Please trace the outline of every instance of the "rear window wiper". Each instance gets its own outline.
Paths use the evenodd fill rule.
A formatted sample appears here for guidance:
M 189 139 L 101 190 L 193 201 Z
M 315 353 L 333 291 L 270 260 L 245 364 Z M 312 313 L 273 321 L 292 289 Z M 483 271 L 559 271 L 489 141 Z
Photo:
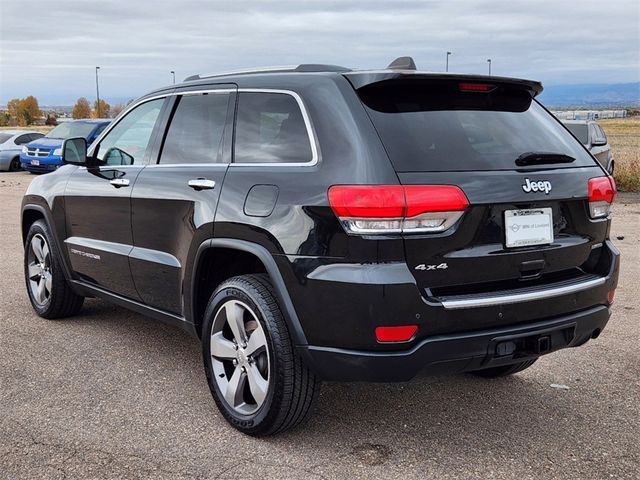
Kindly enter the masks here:
M 550 152 L 525 152 L 515 160 L 516 165 L 521 166 L 546 164 L 569 163 L 574 162 L 575 158 L 566 154 Z

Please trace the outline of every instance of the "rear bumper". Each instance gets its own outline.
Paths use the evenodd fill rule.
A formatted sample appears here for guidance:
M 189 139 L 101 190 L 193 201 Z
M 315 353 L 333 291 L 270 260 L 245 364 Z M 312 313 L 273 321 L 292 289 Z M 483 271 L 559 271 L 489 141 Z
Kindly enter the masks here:
M 299 346 L 299 352 L 317 374 L 325 380 L 336 381 L 360 381 L 379 382 L 408 381 L 420 372 L 433 375 L 452 374 L 513 363 L 533 358 L 565 348 L 578 346 L 599 335 L 609 321 L 610 311 L 607 306 L 601 305 L 583 311 L 545 321 L 473 332 L 434 336 L 425 339 L 409 350 L 400 352 L 375 352 L 313 346 Z

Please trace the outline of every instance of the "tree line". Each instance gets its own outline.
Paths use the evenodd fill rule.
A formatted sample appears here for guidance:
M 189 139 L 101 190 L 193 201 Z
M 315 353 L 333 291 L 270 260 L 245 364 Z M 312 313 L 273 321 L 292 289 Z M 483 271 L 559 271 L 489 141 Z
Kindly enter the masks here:
M 53 125 L 57 124 L 55 113 L 50 112 L 45 114 L 40 108 L 36 97 L 31 96 L 22 99 L 18 98 L 12 99 L 7 103 L 7 110 L 0 113 L 0 126 L 28 126 L 37 123 L 45 117 L 45 125 Z M 88 99 L 84 97 L 80 97 L 73 106 L 72 113 L 72 118 L 76 119 L 89 118 L 115 118 L 126 106 L 120 103 L 112 106 L 104 100 L 95 101 L 92 106 Z

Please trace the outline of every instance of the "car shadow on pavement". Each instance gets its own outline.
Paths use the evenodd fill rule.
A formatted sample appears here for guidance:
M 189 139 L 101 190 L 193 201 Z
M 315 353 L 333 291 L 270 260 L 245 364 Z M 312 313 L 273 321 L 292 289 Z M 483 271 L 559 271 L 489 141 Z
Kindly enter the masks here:
M 488 380 L 466 375 L 447 377 L 432 377 L 418 376 L 412 382 L 392 384 L 344 383 L 324 383 L 315 410 L 308 421 L 296 429 L 276 436 L 258 440 L 303 455 L 316 452 L 320 458 L 337 457 L 351 457 L 366 464 L 379 465 L 391 462 L 399 452 L 413 449 L 416 455 L 458 455 L 464 450 L 469 460 L 486 458 L 486 452 L 515 448 L 526 451 L 556 444 L 558 449 L 564 449 L 567 443 L 574 443 L 571 425 L 577 421 L 586 421 L 594 415 L 591 406 L 576 402 L 571 392 L 552 389 L 540 366 L 535 366 L 525 372 L 507 378 Z M 86 329 L 97 330 L 125 342 L 124 348 L 150 360 L 148 372 L 175 372 L 182 384 L 177 387 L 185 405 L 191 405 L 193 415 L 203 420 L 211 436 L 229 435 L 248 438 L 232 429 L 218 414 L 207 389 L 201 362 L 199 343 L 187 334 L 176 328 L 99 300 L 89 300 L 80 316 L 64 321 Z

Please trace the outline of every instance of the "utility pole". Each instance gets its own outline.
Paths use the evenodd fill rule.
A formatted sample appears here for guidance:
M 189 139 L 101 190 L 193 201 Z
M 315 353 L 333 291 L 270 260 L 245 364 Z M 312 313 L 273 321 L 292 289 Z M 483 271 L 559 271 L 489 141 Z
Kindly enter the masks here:
M 446 54 L 446 64 L 445 71 L 448 72 L 449 60 L 449 56 L 453 53 L 449 51 L 447 51 Z
M 98 70 L 101 68 L 98 66 L 95 67 L 96 85 L 96 95 L 97 99 L 96 104 L 96 117 L 100 119 L 100 102 L 99 91 L 98 74 Z
M 491 59 L 487 59 L 488 67 L 488 71 L 490 77 L 491 74 L 491 67 L 492 61 Z
M 175 84 L 175 71 L 172 70 L 170 73 L 172 74 L 173 78 L 173 84 Z

